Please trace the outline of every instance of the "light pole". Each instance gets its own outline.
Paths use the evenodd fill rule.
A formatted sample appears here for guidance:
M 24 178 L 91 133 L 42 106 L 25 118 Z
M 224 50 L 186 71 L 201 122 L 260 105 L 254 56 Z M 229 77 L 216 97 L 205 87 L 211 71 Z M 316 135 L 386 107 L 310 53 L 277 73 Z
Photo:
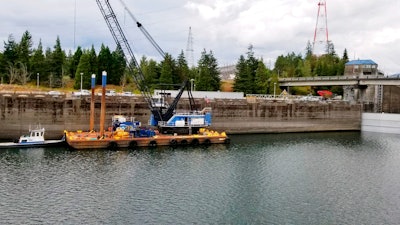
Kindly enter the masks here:
M 39 90 L 39 73 L 37 73 L 37 87 Z
M 191 91 L 193 91 L 194 85 L 194 79 L 189 80 L 191 81 Z
M 276 96 L 276 83 L 274 81 L 274 99 Z
M 80 86 L 80 91 L 82 95 L 82 85 L 83 77 L 83 73 L 80 73 L 81 77 Z

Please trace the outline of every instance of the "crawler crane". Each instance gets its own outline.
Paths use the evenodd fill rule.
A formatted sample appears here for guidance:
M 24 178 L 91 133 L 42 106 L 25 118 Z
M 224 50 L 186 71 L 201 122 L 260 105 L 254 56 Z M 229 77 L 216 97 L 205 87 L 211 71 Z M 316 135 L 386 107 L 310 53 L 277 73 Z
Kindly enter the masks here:
M 154 99 L 145 81 L 144 76 L 141 70 L 128 41 L 108 0 L 96 0 L 100 10 L 115 41 L 118 46 L 122 49 L 129 71 L 133 77 L 135 82 L 147 104 L 151 112 L 151 116 L 149 124 L 153 126 L 157 126 L 161 133 L 189 134 L 196 133 L 202 128 L 209 127 L 211 124 L 211 108 L 206 108 L 200 111 L 195 109 L 195 103 L 189 86 L 189 81 L 187 80 L 182 84 L 177 95 L 171 103 L 167 104 L 164 99 Z M 133 15 L 122 0 L 120 0 L 121 3 L 128 12 L 131 17 L 136 23 L 138 27 L 161 55 L 163 57 L 165 57 L 165 53 L 158 45 L 143 26 Z M 190 112 L 186 113 L 177 113 L 176 110 L 178 103 L 185 89 L 187 89 L 189 98 L 190 108 Z

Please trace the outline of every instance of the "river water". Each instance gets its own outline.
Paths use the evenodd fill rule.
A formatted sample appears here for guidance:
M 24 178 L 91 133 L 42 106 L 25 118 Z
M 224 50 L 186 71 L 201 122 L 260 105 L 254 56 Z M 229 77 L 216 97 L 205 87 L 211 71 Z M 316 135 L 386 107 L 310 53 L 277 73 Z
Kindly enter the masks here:
M 125 150 L 117 151 L 71 151 L 66 148 L 41 148 L 0 150 L 0 224 L 398 224 L 400 220 L 400 135 L 357 132 L 315 133 L 240 135 L 231 136 L 231 144 L 203 147 L 142 149 L 134 151 Z

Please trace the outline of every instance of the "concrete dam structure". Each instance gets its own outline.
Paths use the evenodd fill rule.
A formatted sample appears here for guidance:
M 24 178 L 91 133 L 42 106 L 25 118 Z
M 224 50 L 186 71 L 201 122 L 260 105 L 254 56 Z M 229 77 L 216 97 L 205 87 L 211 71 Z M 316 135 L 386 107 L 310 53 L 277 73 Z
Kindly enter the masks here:
M 212 130 L 225 131 L 229 134 L 258 133 L 303 132 L 328 131 L 339 131 L 360 130 L 361 124 L 361 105 L 342 101 L 305 101 L 253 99 L 242 99 L 195 99 L 199 111 L 205 107 L 212 107 Z M 88 130 L 90 117 L 90 96 L 85 96 L 74 98 L 64 95 L 59 96 L 41 95 L 33 93 L 0 93 L 0 124 L 3 129 L 0 130 L 0 139 L 15 139 L 28 131 L 30 127 L 40 125 L 46 129 L 46 139 L 61 138 L 64 130 Z M 146 102 L 141 97 L 107 96 L 106 101 L 106 127 L 110 127 L 112 115 L 120 114 L 130 117 L 134 117 L 145 126 L 151 114 Z M 101 104 L 99 95 L 95 97 L 95 129 L 99 129 L 99 121 Z M 178 105 L 177 110 L 189 110 L 189 101 L 183 97 Z

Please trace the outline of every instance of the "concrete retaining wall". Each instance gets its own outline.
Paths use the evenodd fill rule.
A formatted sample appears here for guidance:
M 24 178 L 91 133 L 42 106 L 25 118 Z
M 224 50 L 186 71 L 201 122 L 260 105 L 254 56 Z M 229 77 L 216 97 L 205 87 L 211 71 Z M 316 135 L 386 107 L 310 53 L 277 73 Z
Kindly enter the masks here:
M 400 134 L 400 114 L 375 113 L 363 113 L 362 116 L 362 122 L 361 131 L 375 132 L 384 133 L 395 133 Z
M 208 106 L 212 107 L 213 129 L 221 131 L 225 130 L 228 134 L 251 133 L 302 132 L 360 130 L 361 124 L 361 105 L 342 102 L 277 101 L 254 99 L 212 99 L 211 101 L 203 99 L 195 99 L 198 109 Z M 65 96 L 57 97 L 38 95 L 0 94 L 0 139 L 15 139 L 28 130 L 30 126 L 40 125 L 46 128 L 46 138 L 60 138 L 63 134 L 63 130 L 89 130 L 90 97 L 76 98 L 70 98 Z M 139 97 L 107 96 L 106 128 L 111 125 L 111 116 L 117 114 L 134 117 L 146 125 L 150 115 L 147 104 Z M 100 97 L 96 97 L 95 112 L 96 116 L 95 129 L 99 129 L 100 105 Z M 177 110 L 189 110 L 188 99 L 181 99 Z

